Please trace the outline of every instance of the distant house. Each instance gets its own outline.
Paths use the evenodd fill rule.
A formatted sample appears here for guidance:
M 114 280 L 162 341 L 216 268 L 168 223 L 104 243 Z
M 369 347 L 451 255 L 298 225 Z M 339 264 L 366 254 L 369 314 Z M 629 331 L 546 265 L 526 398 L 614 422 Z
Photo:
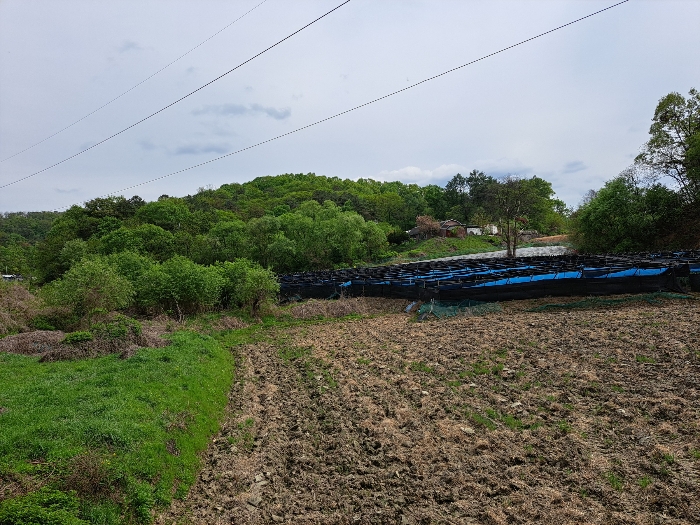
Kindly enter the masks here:
M 498 230 L 497 225 L 489 224 L 482 227 L 474 225 L 465 226 L 467 235 L 498 235 Z
M 456 229 L 465 226 L 460 222 L 453 219 L 448 219 L 440 222 L 439 236 L 444 237 L 450 237 L 455 236 L 454 234 Z
M 20 275 L 4 274 L 2 276 L 2 280 L 5 281 L 22 281 L 23 279 L 24 278 Z
M 417 226 L 405 232 L 414 240 L 429 238 L 435 236 L 446 237 L 457 237 L 457 228 L 463 228 L 466 235 L 498 235 L 498 227 L 492 224 L 481 227 L 474 225 L 465 225 L 454 219 L 450 219 L 439 222 L 439 230 L 432 234 L 427 234 Z

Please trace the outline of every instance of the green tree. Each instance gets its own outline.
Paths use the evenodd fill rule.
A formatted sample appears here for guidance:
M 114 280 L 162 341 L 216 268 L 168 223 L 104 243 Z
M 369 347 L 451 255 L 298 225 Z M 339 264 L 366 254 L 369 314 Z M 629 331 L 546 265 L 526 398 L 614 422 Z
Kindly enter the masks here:
M 573 240 L 581 251 L 593 253 L 641 251 L 655 248 L 663 237 L 671 234 L 678 226 L 681 215 L 680 195 L 659 184 L 646 188 L 638 185 L 628 176 L 622 175 L 610 181 L 576 211 L 573 217 Z
M 220 263 L 216 266 L 224 281 L 221 294 L 221 304 L 227 307 L 233 306 L 250 308 L 252 315 L 257 315 L 262 305 L 266 302 L 273 299 L 279 291 L 279 285 L 273 272 L 252 261 L 245 259 L 237 259 L 233 261 Z
M 507 247 L 507 257 L 516 257 L 519 232 L 527 223 L 526 216 L 536 208 L 541 197 L 533 186 L 525 179 L 515 176 L 508 176 L 498 182 L 494 189 L 492 200 L 492 208 L 498 219 L 500 230 Z
M 175 256 L 163 263 L 154 265 L 146 270 L 139 279 L 136 287 L 137 295 L 137 302 L 143 307 L 175 312 L 180 317 L 185 314 L 202 311 L 212 308 L 218 301 L 224 281 L 220 274 L 215 268 L 199 265 L 182 256 Z
M 670 177 L 677 183 L 685 203 L 699 202 L 700 198 L 700 92 L 691 88 L 687 99 L 678 93 L 674 92 L 667 95 L 660 100 L 656 108 L 649 131 L 650 139 L 643 147 L 641 152 L 635 159 L 636 164 L 650 170 L 653 175 Z
M 73 314 L 76 318 L 81 319 L 84 326 L 89 326 L 95 313 L 124 308 L 132 304 L 134 297 L 134 289 L 129 281 L 117 273 L 116 269 L 103 258 L 99 257 L 83 259 L 75 264 L 60 278 L 44 286 L 41 290 L 41 295 L 48 305 L 64 308 Z

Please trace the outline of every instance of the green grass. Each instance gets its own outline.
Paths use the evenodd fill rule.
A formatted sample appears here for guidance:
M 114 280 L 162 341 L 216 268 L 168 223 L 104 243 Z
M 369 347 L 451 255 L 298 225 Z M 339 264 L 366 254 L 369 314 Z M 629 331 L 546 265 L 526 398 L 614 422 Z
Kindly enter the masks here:
M 653 481 L 649 476 L 645 476 L 637 480 L 638 485 L 643 489 L 644 489 L 650 485 Z
M 411 362 L 409 366 L 409 368 L 413 371 L 418 372 L 422 372 L 428 374 L 432 374 L 435 370 L 422 362 Z
M 624 483 L 622 479 L 613 472 L 611 471 L 604 474 L 605 478 L 614 490 L 619 491 L 623 490 Z
M 387 262 L 390 264 L 415 260 L 433 259 L 436 258 L 487 252 L 505 249 L 500 246 L 500 240 L 496 238 L 477 236 L 468 236 L 463 239 L 453 238 L 444 238 L 438 237 L 420 241 L 411 241 L 397 247 L 393 247 L 399 255 Z
M 636 360 L 638 363 L 647 364 L 652 364 L 656 362 L 654 358 L 642 355 L 636 355 Z
M 167 504 L 173 495 L 183 496 L 196 477 L 199 453 L 206 447 L 209 437 L 216 432 L 225 407 L 234 369 L 231 354 L 211 337 L 185 331 L 172 334 L 173 345 L 165 348 L 139 350 L 132 358 L 124 360 L 115 355 L 95 359 L 41 363 L 36 358 L 0 353 L 0 404 L 4 409 L 0 415 L 0 474 L 25 476 L 44 482 L 66 494 L 75 489 L 81 505 L 68 511 L 87 521 L 95 523 L 148 522 L 154 506 Z M 30 496 L 2 503 L 4 510 L 9 505 L 37 506 Z M 101 488 L 98 494 L 85 494 L 95 484 Z

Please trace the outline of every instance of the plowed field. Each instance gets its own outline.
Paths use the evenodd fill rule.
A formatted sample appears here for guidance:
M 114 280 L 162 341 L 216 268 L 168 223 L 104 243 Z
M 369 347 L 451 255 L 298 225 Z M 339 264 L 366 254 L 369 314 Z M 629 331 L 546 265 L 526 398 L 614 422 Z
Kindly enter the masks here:
M 411 315 L 397 314 L 299 327 L 274 333 L 266 342 L 235 348 L 239 369 L 224 427 L 204 455 L 201 476 L 186 500 L 176 502 L 159 523 L 402 523 L 573 523 L 700 524 L 700 300 L 673 301 L 658 304 L 629 304 L 615 308 L 533 313 L 530 302 L 503 304 L 504 312 L 416 323 Z

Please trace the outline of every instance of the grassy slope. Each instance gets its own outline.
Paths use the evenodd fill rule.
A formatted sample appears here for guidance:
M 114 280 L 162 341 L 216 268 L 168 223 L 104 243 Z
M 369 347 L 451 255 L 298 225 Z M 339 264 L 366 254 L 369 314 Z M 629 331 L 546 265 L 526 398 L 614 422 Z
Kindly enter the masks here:
M 500 239 L 495 237 L 468 236 L 463 239 L 453 238 L 445 238 L 437 237 L 425 240 L 417 241 L 413 241 L 403 244 L 396 248 L 398 256 L 387 262 L 388 264 L 410 262 L 414 260 L 421 260 L 494 251 L 503 249 L 500 245 Z
M 95 524 L 149 520 L 152 505 L 167 503 L 171 497 L 184 495 L 195 477 L 198 466 L 197 453 L 205 448 L 210 435 L 215 432 L 226 404 L 234 369 L 231 354 L 212 338 L 191 332 L 180 332 L 173 335 L 173 344 L 167 348 L 142 350 L 126 361 L 114 356 L 87 360 L 41 363 L 35 358 L 0 353 L 0 481 L 17 485 L 46 486 L 65 491 L 76 490 L 81 498 L 79 517 Z M 9 506 L 7 501 L 0 505 L 0 523 L 11 518 L 3 516 L 2 505 Z M 94 489 L 96 494 L 79 493 Z

